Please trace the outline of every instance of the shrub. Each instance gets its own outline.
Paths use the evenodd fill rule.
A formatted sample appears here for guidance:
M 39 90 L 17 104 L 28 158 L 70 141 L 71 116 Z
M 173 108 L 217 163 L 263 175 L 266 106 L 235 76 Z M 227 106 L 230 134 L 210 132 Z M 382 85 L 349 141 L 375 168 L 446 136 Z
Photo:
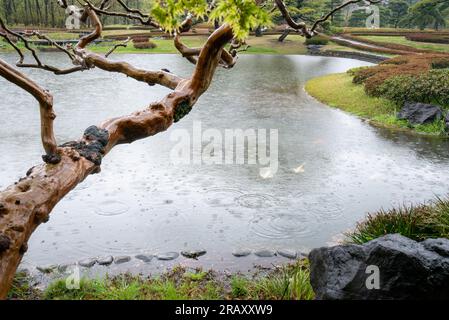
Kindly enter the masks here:
M 449 58 L 447 57 L 442 57 L 440 58 L 434 58 L 432 61 L 432 65 L 431 63 L 432 69 L 442 69 L 449 68 Z
M 133 43 L 144 43 L 149 42 L 150 38 L 147 36 L 134 36 L 132 39 Z
M 377 90 L 378 94 L 399 104 L 409 101 L 427 103 L 437 103 L 445 106 L 449 106 L 449 70 L 432 70 L 418 76 L 406 75 L 397 76 L 387 79 Z
M 412 41 L 419 42 L 436 43 L 449 44 L 449 35 L 437 34 L 416 33 L 412 34 L 408 34 L 406 35 L 406 39 Z
M 432 61 L 440 59 L 449 59 L 447 55 L 435 54 L 429 54 L 425 55 L 410 55 L 397 57 L 386 61 L 376 66 L 359 70 L 355 72 L 353 80 L 354 83 L 359 84 L 364 83 L 367 94 L 373 96 L 384 96 L 385 87 L 381 87 L 387 79 L 402 76 L 411 76 L 415 78 L 428 73 L 432 66 Z
M 322 36 L 316 36 L 308 39 L 306 39 L 305 44 L 308 45 L 327 45 L 329 41 L 330 40 L 326 37 Z
M 157 47 L 157 46 L 154 42 L 148 41 L 146 42 L 134 42 L 134 48 L 137 49 L 153 49 Z

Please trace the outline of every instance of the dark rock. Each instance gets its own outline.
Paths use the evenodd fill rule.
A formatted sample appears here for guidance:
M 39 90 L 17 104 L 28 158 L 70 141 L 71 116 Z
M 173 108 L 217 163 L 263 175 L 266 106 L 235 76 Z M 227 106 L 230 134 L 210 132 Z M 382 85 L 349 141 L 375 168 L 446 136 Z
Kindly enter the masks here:
M 241 250 L 236 250 L 233 252 L 232 253 L 233 256 L 238 257 L 245 257 L 250 255 L 252 251 L 243 249 Z
M 83 267 L 90 268 L 94 266 L 97 262 L 97 259 L 95 258 L 87 258 L 89 259 L 85 259 L 78 262 L 79 265 Z
M 412 124 L 423 124 L 433 122 L 433 121 L 442 119 L 443 115 L 442 110 L 440 107 L 429 104 L 419 103 L 414 103 L 406 102 L 401 110 L 397 115 L 397 118 L 403 120 L 408 120 Z
M 278 250 L 277 253 L 279 255 L 286 258 L 291 259 L 296 259 L 298 255 L 296 251 L 287 249 L 282 249 L 284 250 Z
M 60 273 L 65 273 L 67 270 L 69 266 L 70 265 L 64 264 L 59 265 L 57 267 L 57 271 Z
M 260 251 L 256 251 L 254 254 L 259 257 L 265 258 L 272 257 L 273 257 L 277 254 L 273 251 L 269 250 L 258 250 Z
M 168 252 L 166 253 L 162 253 L 157 255 L 157 259 L 160 260 L 166 261 L 173 260 L 177 259 L 179 257 L 179 253 L 175 252 Z
M 115 264 L 121 264 L 126 263 L 130 261 L 131 261 L 131 257 L 129 256 L 118 256 L 114 258 Z
M 144 262 L 147 263 L 151 262 L 154 257 L 153 255 L 148 255 L 138 254 L 140 255 L 136 255 L 135 258 Z
M 309 52 L 318 53 L 319 53 L 322 47 L 322 45 L 307 45 L 307 48 Z
M 445 299 L 449 299 L 449 239 L 432 239 L 420 243 L 396 234 L 382 237 L 369 242 L 363 245 L 343 245 L 327 248 L 314 249 L 309 255 L 311 270 L 311 283 L 316 295 L 317 299 Z M 376 267 L 379 275 L 378 288 L 373 280 L 376 274 Z
M 187 257 L 185 258 L 195 259 L 195 260 L 199 258 L 199 257 L 204 255 L 208 252 L 205 250 L 193 250 L 191 251 L 185 251 L 181 252 L 182 256 Z
M 97 262 L 98 262 L 99 265 L 106 266 L 111 265 L 113 263 L 114 259 L 112 256 L 108 256 L 100 258 L 99 258 Z
M 56 265 L 51 265 L 47 266 L 37 266 L 36 269 L 42 273 L 47 274 L 48 274 L 52 273 L 58 269 L 58 266 Z

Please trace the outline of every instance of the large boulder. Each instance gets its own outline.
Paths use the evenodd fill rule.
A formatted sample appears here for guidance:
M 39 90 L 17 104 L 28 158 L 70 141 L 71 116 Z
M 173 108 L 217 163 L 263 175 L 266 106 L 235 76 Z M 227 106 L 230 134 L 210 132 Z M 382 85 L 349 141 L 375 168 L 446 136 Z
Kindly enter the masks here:
M 439 106 L 435 106 L 430 104 L 418 103 L 406 102 L 403 107 L 397 115 L 397 118 L 403 120 L 408 120 L 412 124 L 421 124 L 430 123 L 436 120 L 442 119 L 443 115 L 442 109 Z
M 449 299 L 449 239 L 429 239 L 422 242 L 417 242 L 397 234 L 385 236 L 371 241 L 363 245 L 343 245 L 314 249 L 309 255 L 311 270 L 311 283 L 318 299 Z M 378 275 L 378 287 L 375 279 Z

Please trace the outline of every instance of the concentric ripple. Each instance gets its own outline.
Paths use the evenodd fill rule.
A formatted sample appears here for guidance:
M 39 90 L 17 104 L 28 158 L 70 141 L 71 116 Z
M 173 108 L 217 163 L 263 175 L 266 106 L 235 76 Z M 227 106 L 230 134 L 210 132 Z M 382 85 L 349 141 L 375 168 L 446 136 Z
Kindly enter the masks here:
M 206 191 L 206 203 L 213 207 L 226 207 L 235 206 L 236 200 L 244 193 L 239 190 L 231 188 L 214 188 Z
M 279 205 L 279 201 L 277 198 L 270 195 L 264 194 L 246 194 L 237 198 L 236 201 L 238 205 L 244 207 L 254 209 L 266 208 L 271 207 L 275 207 Z
M 121 215 L 129 211 L 130 207 L 126 204 L 122 202 L 115 200 L 110 200 L 108 201 L 104 201 L 99 204 L 95 209 L 95 213 L 102 216 L 114 216 Z
M 284 239 L 304 237 L 311 234 L 315 226 L 312 216 L 292 214 L 272 214 L 260 217 L 254 217 L 250 222 L 250 228 L 252 232 L 261 237 L 271 239 Z

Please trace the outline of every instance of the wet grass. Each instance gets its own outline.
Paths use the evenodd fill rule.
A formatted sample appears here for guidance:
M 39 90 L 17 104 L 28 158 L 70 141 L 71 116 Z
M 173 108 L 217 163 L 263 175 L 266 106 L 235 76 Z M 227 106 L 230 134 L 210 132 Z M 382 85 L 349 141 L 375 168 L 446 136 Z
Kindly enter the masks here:
M 396 114 L 398 110 L 398 106 L 393 102 L 385 98 L 368 96 L 365 92 L 363 85 L 353 83 L 353 76 L 349 73 L 327 75 L 307 81 L 305 88 L 308 93 L 319 101 L 332 107 L 338 108 L 363 118 L 371 120 L 375 124 L 381 125 L 386 127 L 411 130 L 421 133 L 433 135 L 445 135 L 445 130 L 443 121 L 438 121 L 430 124 L 420 125 L 411 125 L 408 121 L 396 119 Z
M 359 223 L 354 231 L 347 234 L 348 241 L 357 244 L 362 244 L 387 234 L 391 234 L 398 233 L 413 240 L 420 241 L 430 238 L 449 238 L 449 198 L 443 199 L 439 198 L 429 203 L 417 206 L 404 206 L 399 208 L 387 210 L 382 210 L 373 214 L 369 214 L 363 222 Z
M 179 266 L 157 277 L 144 277 L 127 274 L 99 279 L 81 279 L 80 288 L 71 290 L 66 287 L 65 278 L 51 284 L 43 291 L 33 288 L 25 275 L 18 274 L 8 298 L 13 299 L 81 300 L 213 300 L 224 299 L 231 300 L 235 299 L 256 300 L 266 299 L 271 300 L 309 300 L 315 297 L 309 281 L 309 268 L 307 260 L 301 260 L 288 265 L 275 268 L 269 271 L 257 271 L 250 275 L 235 274 L 231 275 L 226 275 L 212 271 L 194 270 L 188 270 Z

